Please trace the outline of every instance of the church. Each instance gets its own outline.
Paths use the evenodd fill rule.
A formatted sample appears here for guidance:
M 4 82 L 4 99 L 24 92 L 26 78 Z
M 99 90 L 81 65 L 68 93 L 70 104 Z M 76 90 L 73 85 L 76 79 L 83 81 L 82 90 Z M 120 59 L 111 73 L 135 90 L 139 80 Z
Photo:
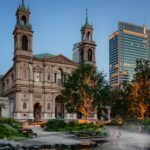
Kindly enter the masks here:
M 30 11 L 25 5 L 23 0 L 17 9 L 16 14 L 16 24 L 13 32 L 14 40 L 14 49 L 13 64 L 11 68 L 7 72 L 7 73 L 0 77 L 0 104 L 5 100 L 6 96 L 9 104 L 11 100 L 11 110 L 10 117 L 21 120 L 26 120 L 30 119 L 43 120 L 52 119 L 60 117 L 67 119 L 76 119 L 78 115 L 74 114 L 70 114 L 65 110 L 60 102 L 59 97 L 61 91 L 63 87 L 63 84 L 67 77 L 71 72 L 77 68 L 79 63 L 88 63 L 96 65 L 95 58 L 95 53 L 96 45 L 92 38 L 93 28 L 90 23 L 89 25 L 87 13 L 85 23 L 81 28 L 81 41 L 75 44 L 73 48 L 73 61 L 63 55 L 53 55 L 48 53 L 33 55 L 32 42 L 33 34 L 32 27 L 30 23 Z M 3 109 L 0 105 L 0 115 L 4 116 L 3 111 L 4 113 L 5 106 Z M 96 119 L 96 113 L 92 116 Z

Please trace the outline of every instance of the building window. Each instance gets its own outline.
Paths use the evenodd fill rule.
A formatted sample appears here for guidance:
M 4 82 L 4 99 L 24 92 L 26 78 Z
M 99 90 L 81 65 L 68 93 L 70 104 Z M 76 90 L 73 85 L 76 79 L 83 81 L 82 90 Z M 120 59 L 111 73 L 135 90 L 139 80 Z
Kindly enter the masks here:
M 23 36 L 22 37 L 22 50 L 28 50 L 28 39 L 25 35 Z
M 26 109 L 27 107 L 27 105 L 25 101 L 23 104 L 23 109 Z
M 40 80 L 40 73 L 36 72 L 34 74 L 34 80 L 37 82 L 41 81 Z
M 12 82 L 14 79 L 14 75 L 12 73 L 11 78 Z
M 63 72 L 61 68 L 59 70 L 58 68 L 57 74 L 58 72 L 57 77 L 57 79 L 58 85 L 62 85 L 63 81 Z
M 90 32 L 88 32 L 87 35 L 87 39 L 90 40 Z
M 27 23 L 27 20 L 25 16 L 22 16 L 22 24 L 24 27 Z
M 50 73 L 47 78 L 48 78 L 48 81 L 50 81 Z
M 88 61 L 92 61 L 92 50 L 90 48 L 88 51 Z
M 50 103 L 48 103 L 47 108 L 47 110 L 50 110 L 50 106 L 51 107 Z
M 82 40 L 85 40 L 85 32 L 83 32 L 82 36 Z
M 7 79 L 7 88 L 9 88 L 9 79 Z
M 54 81 L 56 84 L 57 80 L 57 73 L 54 73 Z

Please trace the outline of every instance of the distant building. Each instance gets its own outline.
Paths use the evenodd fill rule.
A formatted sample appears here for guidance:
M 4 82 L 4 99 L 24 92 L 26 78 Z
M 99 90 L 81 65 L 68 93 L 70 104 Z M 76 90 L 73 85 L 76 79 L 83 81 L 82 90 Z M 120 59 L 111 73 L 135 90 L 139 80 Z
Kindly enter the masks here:
M 95 58 L 96 45 L 94 41 L 93 40 L 93 28 L 91 24 L 90 24 L 88 20 L 88 16 L 86 12 L 86 20 L 84 25 L 82 26 L 80 32 L 81 30 L 81 42 L 74 44 L 73 49 L 73 61 L 76 63 L 87 63 L 96 65 Z
M 119 22 L 118 25 L 118 30 L 109 37 L 109 81 L 111 86 L 113 87 L 117 87 L 124 81 L 131 81 L 133 78 L 134 73 L 135 75 L 136 59 L 142 58 L 145 59 L 149 59 L 150 57 L 150 31 L 146 29 L 146 27 L 139 26 L 127 23 L 121 22 Z
M 13 102 L 12 117 L 25 120 L 28 119 L 37 119 L 35 120 L 46 119 L 62 118 L 71 119 L 76 119 L 77 115 L 73 113 L 74 114 L 69 114 L 64 108 L 64 106 L 59 97 L 64 82 L 69 74 L 78 67 L 78 64 L 69 59 L 62 55 L 54 55 L 46 53 L 43 54 L 33 55 L 32 42 L 32 37 L 33 33 L 31 24 L 30 23 L 30 11 L 26 8 L 23 0 L 16 12 L 16 25 L 13 33 L 14 37 L 14 50 L 13 65 L 7 72 L 7 73 L 1 76 L 0 83 L 0 96 L 4 97 L 8 97 L 8 99 L 0 98 L 0 104 L 4 102 L 4 100 L 9 102 L 10 98 Z M 82 55 L 84 62 L 89 61 L 95 63 L 95 44 L 91 41 L 82 41 L 80 44 L 79 49 L 83 48 L 84 54 Z M 92 29 L 90 25 L 90 27 L 85 25 L 82 29 L 83 35 L 91 39 L 91 35 Z M 4 114 L 4 106 L 1 110 L 1 113 Z M 87 57 L 87 53 L 89 54 Z

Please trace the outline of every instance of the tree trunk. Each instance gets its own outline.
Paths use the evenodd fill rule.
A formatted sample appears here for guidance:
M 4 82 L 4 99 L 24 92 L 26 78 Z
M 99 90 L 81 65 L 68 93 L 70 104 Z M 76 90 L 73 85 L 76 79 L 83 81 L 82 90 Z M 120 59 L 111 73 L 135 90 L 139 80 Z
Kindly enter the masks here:
M 88 116 L 86 116 L 86 123 L 88 119 Z

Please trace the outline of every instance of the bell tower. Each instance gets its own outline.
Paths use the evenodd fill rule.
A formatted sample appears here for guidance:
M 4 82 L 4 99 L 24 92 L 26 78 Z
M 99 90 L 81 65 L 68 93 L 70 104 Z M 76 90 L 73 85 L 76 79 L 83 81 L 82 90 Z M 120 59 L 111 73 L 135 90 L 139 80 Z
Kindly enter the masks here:
M 96 45 L 94 41 L 93 40 L 93 28 L 91 24 L 89 23 L 88 18 L 88 11 L 86 8 L 86 17 L 85 24 L 82 26 L 80 32 L 81 30 L 81 42 L 80 42 L 78 47 L 79 53 L 79 63 L 85 63 L 94 64 L 94 66 L 96 62 L 95 61 L 95 53 Z
M 32 55 L 32 33 L 33 35 L 32 27 L 30 23 L 30 12 L 28 7 L 27 9 L 24 3 L 24 0 L 22 0 L 21 5 L 20 4 L 16 12 L 16 25 L 13 33 L 14 37 L 14 59 L 16 56 L 20 56 L 22 55 L 27 57 L 31 57 Z

